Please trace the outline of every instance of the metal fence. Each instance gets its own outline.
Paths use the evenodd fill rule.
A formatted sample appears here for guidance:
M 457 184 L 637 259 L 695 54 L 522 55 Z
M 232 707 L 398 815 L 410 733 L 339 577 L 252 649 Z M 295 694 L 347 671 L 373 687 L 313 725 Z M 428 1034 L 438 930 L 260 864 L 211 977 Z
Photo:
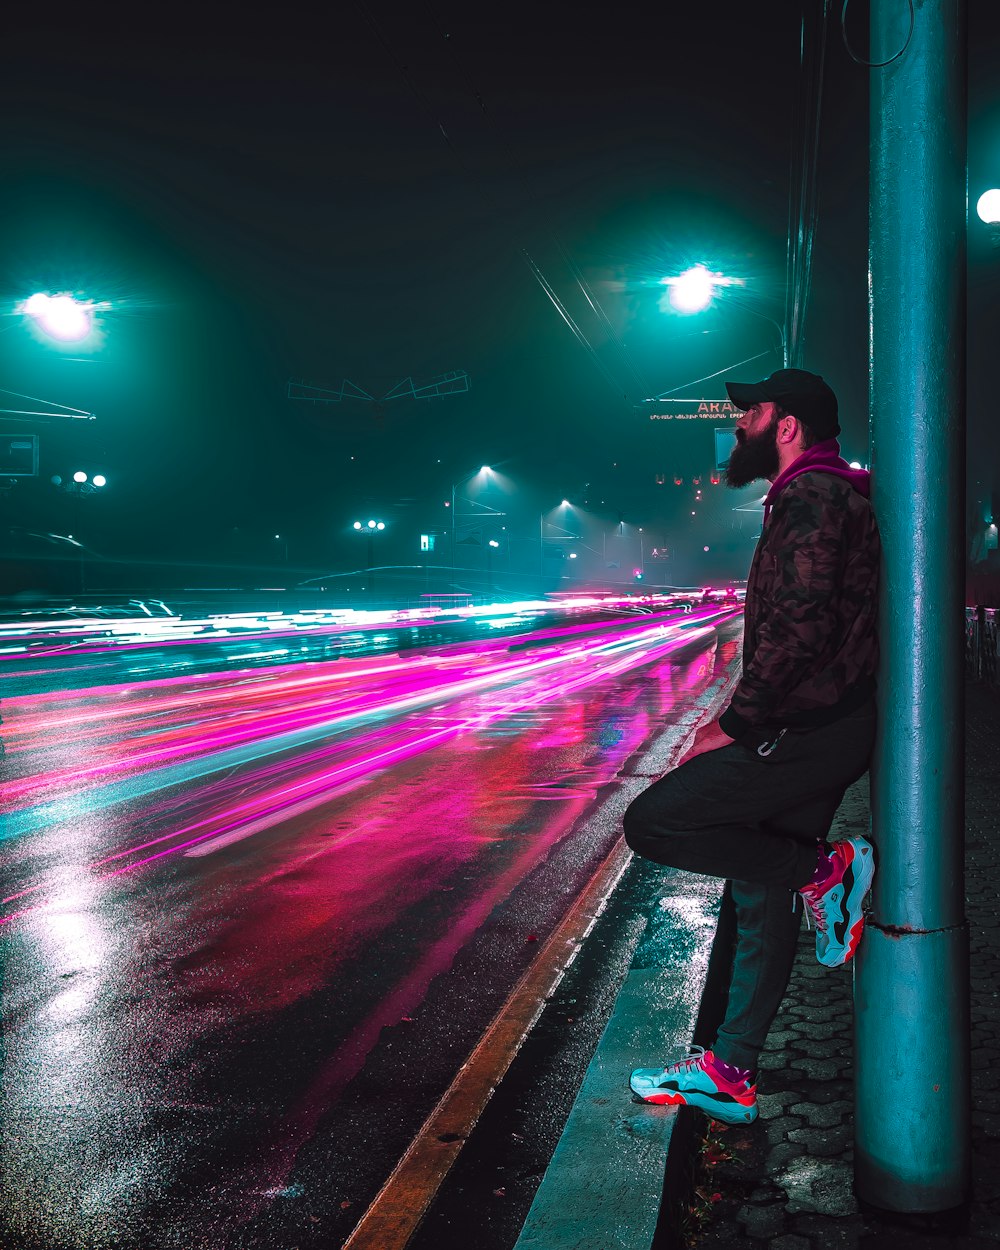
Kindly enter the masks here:
M 965 607 L 965 649 L 966 669 L 969 675 L 993 687 L 998 688 L 997 638 L 1000 621 L 1000 609 L 977 607 Z

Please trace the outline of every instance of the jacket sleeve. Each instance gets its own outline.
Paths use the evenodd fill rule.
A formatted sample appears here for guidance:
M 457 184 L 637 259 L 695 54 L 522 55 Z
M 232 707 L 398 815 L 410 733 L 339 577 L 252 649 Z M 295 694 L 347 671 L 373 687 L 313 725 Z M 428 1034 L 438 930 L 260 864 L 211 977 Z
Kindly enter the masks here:
M 760 603 L 756 646 L 735 689 L 728 709 L 718 720 L 722 730 L 736 739 L 774 716 L 790 692 L 814 673 L 837 629 L 837 596 L 845 559 L 843 528 L 825 500 L 788 488 L 778 500 L 768 522 L 765 559 L 761 562 Z

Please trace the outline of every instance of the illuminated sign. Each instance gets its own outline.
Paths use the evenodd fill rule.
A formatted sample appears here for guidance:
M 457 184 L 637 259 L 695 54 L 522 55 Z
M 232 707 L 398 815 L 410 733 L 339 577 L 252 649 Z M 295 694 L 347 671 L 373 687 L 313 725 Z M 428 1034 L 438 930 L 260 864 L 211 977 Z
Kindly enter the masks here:
M 650 405 L 649 417 L 650 421 L 698 420 L 738 419 L 742 411 L 729 400 L 684 399 L 680 400 L 659 400 L 647 401 Z

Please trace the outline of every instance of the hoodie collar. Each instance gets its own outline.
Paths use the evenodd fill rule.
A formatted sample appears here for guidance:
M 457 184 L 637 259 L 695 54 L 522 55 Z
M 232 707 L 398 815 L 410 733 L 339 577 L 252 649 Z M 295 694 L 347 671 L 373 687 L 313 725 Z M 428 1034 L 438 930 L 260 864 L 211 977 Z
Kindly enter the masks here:
M 866 498 L 870 497 L 870 473 L 863 469 L 854 469 L 841 457 L 839 442 L 835 437 L 815 444 L 803 452 L 779 474 L 770 487 L 764 501 L 764 523 L 766 524 L 770 510 L 782 490 L 795 478 L 807 472 L 826 472 L 845 479 L 861 494 Z

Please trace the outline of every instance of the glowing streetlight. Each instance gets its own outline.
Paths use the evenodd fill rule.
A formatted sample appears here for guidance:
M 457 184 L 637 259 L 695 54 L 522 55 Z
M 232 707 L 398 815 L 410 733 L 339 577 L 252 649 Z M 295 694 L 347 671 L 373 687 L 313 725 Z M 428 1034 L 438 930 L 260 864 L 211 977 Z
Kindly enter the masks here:
M 353 521 L 353 528 L 355 532 L 364 533 L 367 537 L 367 567 L 366 590 L 371 591 L 373 587 L 374 572 L 373 568 L 374 562 L 374 539 L 376 534 L 386 529 L 385 522 L 370 518 L 364 526 L 360 520 Z
M 668 288 L 666 299 L 674 310 L 683 314 L 690 314 L 702 311 L 710 305 L 718 288 L 736 285 L 744 285 L 743 280 L 726 276 L 722 273 L 709 270 L 704 264 L 696 264 L 678 275 L 661 279 L 661 284 Z
M 87 337 L 93 328 L 94 304 L 77 298 L 67 293 L 52 295 L 38 291 L 23 302 L 19 310 L 32 319 L 39 328 L 50 337 L 63 342 L 77 342 Z
M 88 476 L 86 472 L 82 471 L 76 471 L 73 475 L 74 482 L 81 484 L 87 482 Z
M 107 483 L 107 480 L 105 476 L 101 474 L 96 474 L 92 479 L 93 485 L 98 488 L 104 487 Z
M 1000 225 L 1000 189 L 990 189 L 981 195 L 977 201 L 976 210 L 979 217 L 987 225 Z

